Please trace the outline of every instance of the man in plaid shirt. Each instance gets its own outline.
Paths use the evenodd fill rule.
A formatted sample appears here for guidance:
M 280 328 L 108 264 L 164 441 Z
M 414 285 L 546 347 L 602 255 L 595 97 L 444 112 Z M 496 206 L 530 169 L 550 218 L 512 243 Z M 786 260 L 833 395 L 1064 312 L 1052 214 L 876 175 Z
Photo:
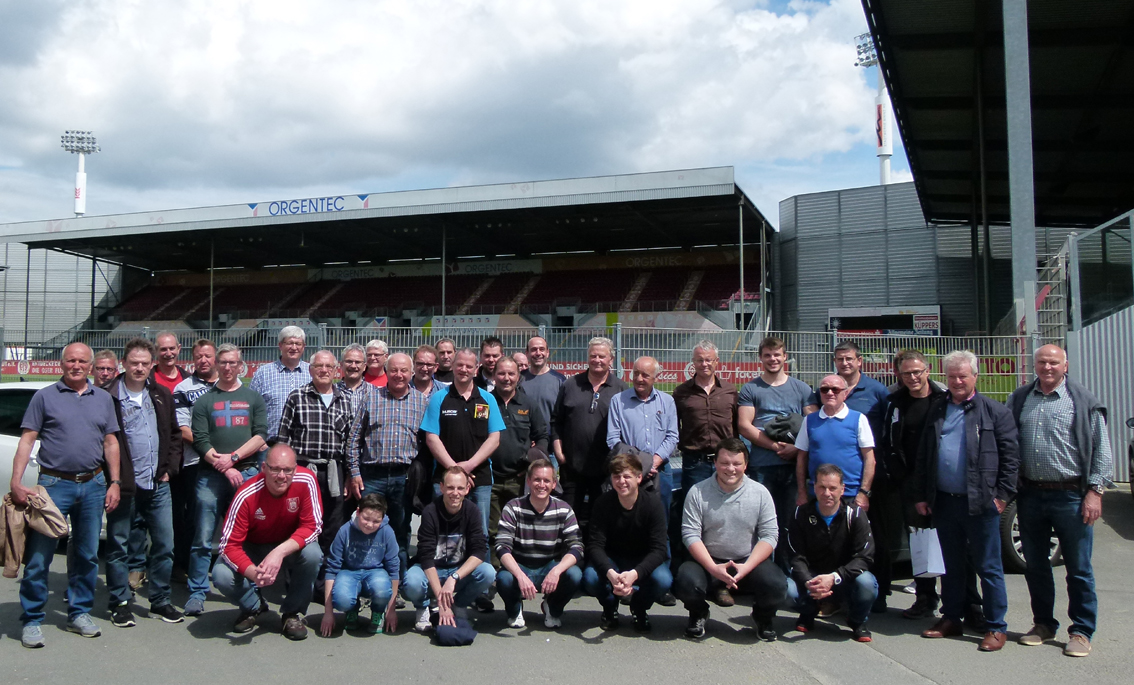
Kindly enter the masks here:
M 321 532 L 319 542 L 325 557 L 344 519 L 344 486 L 343 469 L 351 422 L 349 398 L 334 384 L 334 374 L 337 364 L 334 354 L 324 350 L 313 355 L 310 365 L 311 382 L 292 391 L 283 406 L 277 439 L 293 448 L 297 456 L 298 463 L 316 473 L 323 505 Z
M 287 326 L 280 330 L 278 346 L 280 351 L 279 359 L 258 368 L 254 375 L 249 387 L 263 397 L 267 410 L 268 439 L 276 438 L 278 432 L 283 406 L 291 392 L 307 383 L 309 379 L 309 364 L 301 359 L 305 349 L 305 333 L 302 328 L 295 326 Z
M 419 451 L 418 431 L 429 400 L 412 386 L 413 366 L 409 355 L 397 353 L 390 356 L 386 365 L 387 385 L 367 392 L 352 422 L 347 454 L 351 474 L 350 495 L 357 499 L 368 492 L 382 494 L 388 502 L 387 516 L 398 541 L 403 575 L 407 567 L 410 526 L 410 514 L 406 499 L 406 479 L 409 465 Z

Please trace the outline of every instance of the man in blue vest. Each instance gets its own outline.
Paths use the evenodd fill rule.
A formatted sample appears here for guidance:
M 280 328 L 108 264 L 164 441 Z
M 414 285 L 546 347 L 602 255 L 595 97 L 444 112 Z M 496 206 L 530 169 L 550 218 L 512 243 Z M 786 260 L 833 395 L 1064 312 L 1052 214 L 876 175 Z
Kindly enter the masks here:
M 849 408 L 845 401 L 848 391 L 847 384 L 841 376 L 833 374 L 823 378 L 818 389 L 821 405 L 820 410 L 807 415 L 795 445 L 798 451 L 796 470 L 798 487 L 797 494 L 797 506 L 807 504 L 810 498 L 809 480 L 813 482 L 817 469 L 824 464 L 835 464 L 843 471 L 845 490 L 844 499 L 848 504 L 852 502 L 866 512 L 869 508 L 870 488 L 875 471 L 874 438 L 866 415 Z

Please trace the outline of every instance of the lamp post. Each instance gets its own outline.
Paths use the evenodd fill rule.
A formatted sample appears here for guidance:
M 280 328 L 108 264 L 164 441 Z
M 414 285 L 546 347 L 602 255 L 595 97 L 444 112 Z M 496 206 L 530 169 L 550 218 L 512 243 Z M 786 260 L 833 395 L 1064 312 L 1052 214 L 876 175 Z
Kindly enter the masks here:
M 869 32 L 856 36 L 856 44 L 857 56 L 855 66 L 867 68 L 874 66 L 878 66 L 878 91 L 875 101 L 876 131 L 877 155 L 880 162 L 880 184 L 885 185 L 890 183 L 890 162 L 893 152 L 893 146 L 891 134 L 891 120 L 892 116 L 890 100 L 888 95 L 873 39 Z
M 61 145 L 63 149 L 78 155 L 78 170 L 76 174 L 74 197 L 74 212 L 77 217 L 82 216 L 86 213 L 86 176 L 84 164 L 85 156 L 99 152 L 101 148 L 97 144 L 95 137 L 91 131 L 67 130 L 61 137 Z

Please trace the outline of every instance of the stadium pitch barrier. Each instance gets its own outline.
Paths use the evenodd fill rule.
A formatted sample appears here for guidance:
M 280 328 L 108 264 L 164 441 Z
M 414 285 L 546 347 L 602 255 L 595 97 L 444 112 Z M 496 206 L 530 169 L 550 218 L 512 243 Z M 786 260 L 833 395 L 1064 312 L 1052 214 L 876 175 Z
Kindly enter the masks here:
M 824 375 L 833 372 L 832 351 L 841 340 L 851 339 L 858 343 L 865 357 L 862 371 L 888 385 L 896 382 L 892 359 L 900 349 L 918 349 L 927 356 L 934 380 L 945 382 L 939 359 L 952 350 L 969 349 L 979 357 L 981 366 L 977 389 L 1002 401 L 1014 389 L 1031 378 L 1032 339 L 1025 337 L 1001 336 L 901 336 L 830 332 L 704 330 L 625 327 L 617 323 L 609 326 L 585 328 L 530 327 L 526 328 L 339 328 L 313 324 L 307 328 L 307 356 L 324 347 L 337 353 L 348 343 L 381 339 L 394 351 L 410 352 L 421 344 L 431 344 L 444 337 L 455 339 L 458 348 L 466 346 L 476 349 L 483 338 L 492 335 L 501 338 L 506 353 L 524 350 L 529 337 L 540 335 L 548 340 L 553 368 L 569 375 L 586 369 L 587 341 L 599 335 L 614 341 L 617 368 L 625 379 L 636 357 L 647 355 L 657 358 L 662 366 L 658 386 L 668 391 L 692 376 L 691 350 L 703 338 L 712 341 L 719 349 L 721 377 L 739 386 L 761 373 L 757 348 L 765 334 L 785 340 L 791 373 L 814 387 Z M 97 350 L 107 348 L 119 353 L 126 341 L 140 332 L 73 330 L 41 338 L 49 341 L 22 348 L 22 331 L 6 331 L 7 352 L 2 371 L 4 381 L 53 379 L 60 375 L 59 357 L 65 344 L 77 339 Z M 183 347 L 183 365 L 189 366 L 189 349 L 195 339 L 206 336 L 217 343 L 234 343 L 242 347 L 248 377 L 262 364 L 277 359 L 278 326 L 243 330 L 177 331 Z M 159 330 L 146 328 L 140 334 L 153 340 Z

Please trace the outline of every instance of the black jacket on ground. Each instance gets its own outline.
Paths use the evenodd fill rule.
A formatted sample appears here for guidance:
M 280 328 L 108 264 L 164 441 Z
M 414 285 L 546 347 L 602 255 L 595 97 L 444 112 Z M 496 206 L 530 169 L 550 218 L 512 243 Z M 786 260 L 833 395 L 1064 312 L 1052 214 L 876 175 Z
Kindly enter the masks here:
M 172 477 L 179 472 L 183 453 L 182 434 L 176 418 L 173 398 L 170 391 L 149 377 L 146 382 L 146 388 L 154 405 L 159 437 L 158 466 L 154 479 L 156 484 L 166 473 Z M 120 492 L 122 496 L 134 495 L 136 491 L 133 463 L 125 433 L 121 402 L 119 398 L 119 385 L 124 382 L 121 374 L 108 384 L 106 390 L 112 397 L 119 429 L 115 434 L 119 444 L 120 466 L 119 477 L 121 481 Z
M 844 582 L 852 581 L 872 564 L 874 552 L 874 544 L 868 519 L 865 513 L 859 507 L 849 507 L 842 502 L 829 527 L 819 513 L 816 502 L 812 501 L 805 505 L 797 507 L 795 516 L 789 527 L 789 547 L 791 554 L 791 576 L 800 586 L 819 574 L 837 573 Z

